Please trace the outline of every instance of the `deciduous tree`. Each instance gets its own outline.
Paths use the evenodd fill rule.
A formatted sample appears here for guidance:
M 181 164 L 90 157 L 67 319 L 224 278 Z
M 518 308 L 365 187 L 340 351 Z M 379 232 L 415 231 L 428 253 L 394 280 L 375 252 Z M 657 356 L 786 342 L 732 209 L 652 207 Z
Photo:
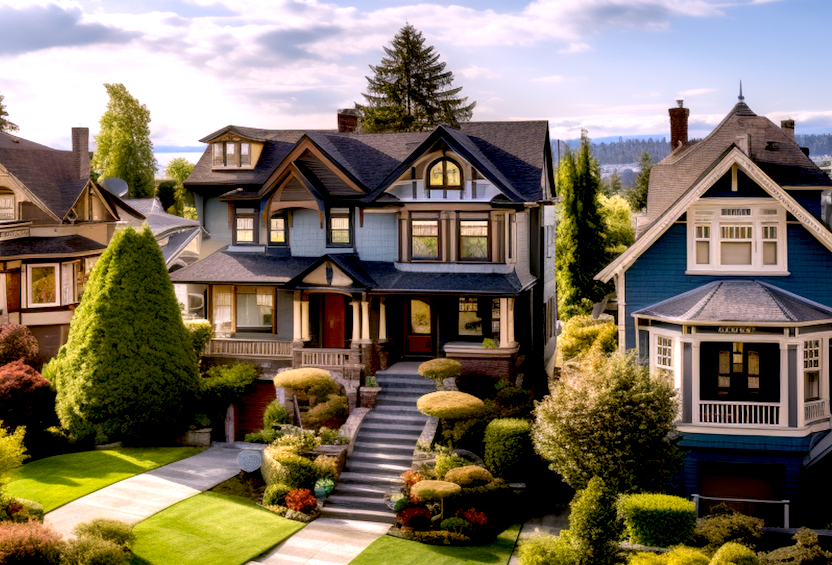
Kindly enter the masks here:
M 455 126 L 470 119 L 476 103 L 467 104 L 467 97 L 458 96 L 462 87 L 453 87 L 453 73 L 445 69 L 446 63 L 439 61 L 440 54 L 434 52 L 434 46 L 426 46 L 422 34 L 408 23 L 396 34 L 389 47 L 383 47 L 386 55 L 378 65 L 369 65 L 374 75 L 368 78 L 367 93 L 363 94 L 367 105 L 356 105 L 361 114 L 361 128 L 365 133 L 423 131 L 444 123 Z
M 104 84 L 110 99 L 106 110 L 100 119 L 100 133 L 96 137 L 96 150 L 93 156 L 92 165 L 101 180 L 111 177 L 121 178 L 127 182 L 130 196 L 142 198 L 152 197 L 156 193 L 154 180 L 157 162 L 154 156 L 149 125 L 151 120 L 149 110 L 128 92 L 123 84 Z
M 171 213 L 182 216 L 186 205 L 193 205 L 193 196 L 184 188 L 184 182 L 194 169 L 195 165 L 184 158 L 178 157 L 170 161 L 165 170 L 166 176 L 174 182 L 174 201 L 172 205 L 167 205 L 166 209 Z M 173 209 L 168 209 L 172 206 Z
M 8 113 L 4 104 L 3 105 L 4 95 L 0 94 L 0 132 L 4 132 L 9 133 L 14 132 L 19 130 L 18 126 L 7 119 Z

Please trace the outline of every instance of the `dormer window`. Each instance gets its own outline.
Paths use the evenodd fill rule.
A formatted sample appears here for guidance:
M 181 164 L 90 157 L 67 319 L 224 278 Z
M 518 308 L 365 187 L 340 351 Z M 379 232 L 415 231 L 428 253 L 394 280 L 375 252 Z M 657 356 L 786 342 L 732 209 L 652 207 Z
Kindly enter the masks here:
M 15 219 L 15 201 L 14 194 L 3 190 L 0 194 L 0 220 L 10 220 Z
M 429 196 L 433 197 L 435 191 L 442 190 L 442 197 L 447 197 L 447 191 L 452 190 L 461 191 L 464 187 L 461 169 L 457 163 L 447 158 L 442 158 L 431 165 L 428 170 L 428 176 L 427 183 L 429 191 Z
M 212 143 L 213 167 L 247 167 L 251 165 L 251 148 L 250 143 L 239 141 L 222 141 Z

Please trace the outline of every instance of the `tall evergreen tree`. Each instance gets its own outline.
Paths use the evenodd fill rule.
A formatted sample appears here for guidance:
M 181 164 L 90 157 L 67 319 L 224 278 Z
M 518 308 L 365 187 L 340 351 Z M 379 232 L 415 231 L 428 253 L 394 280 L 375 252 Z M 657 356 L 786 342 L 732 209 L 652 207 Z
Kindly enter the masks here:
M 396 34 L 389 47 L 383 47 L 386 55 L 377 66 L 369 65 L 375 75 L 367 77 L 368 83 L 367 93 L 363 94 L 367 105 L 356 105 L 361 114 L 361 128 L 365 133 L 423 131 L 444 123 L 455 126 L 470 119 L 476 103 L 466 104 L 467 97 L 458 97 L 462 87 L 453 87 L 453 72 L 445 70 L 446 63 L 439 61 L 440 54 L 434 52 L 434 46 L 426 46 L 422 34 L 408 23 Z
M 654 163 L 649 153 L 645 151 L 641 156 L 639 165 L 640 171 L 637 176 L 634 186 L 626 193 L 625 197 L 635 212 L 639 212 L 647 206 L 647 201 L 650 172 Z
M 96 149 L 91 164 L 101 180 L 111 177 L 118 177 L 127 182 L 130 196 L 142 198 L 153 197 L 155 193 L 155 173 L 157 163 L 153 152 L 149 124 L 151 120 L 149 110 L 128 92 L 123 84 L 104 84 L 110 99 L 106 110 L 99 120 L 100 132 L 96 139 Z
M 70 326 L 69 338 L 56 357 L 44 369 L 44 374 L 55 385 L 57 392 L 57 409 L 62 425 L 79 437 L 95 436 L 98 442 L 125 439 L 139 441 L 173 437 L 192 415 L 193 402 L 199 386 L 196 358 L 189 335 L 185 329 L 161 251 L 148 227 L 140 232 L 128 228 L 117 233 L 94 267 Z
M 575 315 L 590 313 L 593 304 L 603 298 L 607 288 L 592 277 L 604 267 L 607 260 L 605 226 L 599 204 L 599 196 L 601 185 L 599 168 L 591 153 L 589 139 L 584 135 L 579 149 L 574 153 L 568 149 L 561 159 L 558 172 L 558 193 L 562 201 L 556 239 L 556 274 L 559 316 L 565 320 Z
M 4 104 L 3 105 L 4 95 L 0 94 L 0 132 L 4 132 L 9 133 L 14 132 L 19 130 L 18 126 L 7 119 L 8 113 Z

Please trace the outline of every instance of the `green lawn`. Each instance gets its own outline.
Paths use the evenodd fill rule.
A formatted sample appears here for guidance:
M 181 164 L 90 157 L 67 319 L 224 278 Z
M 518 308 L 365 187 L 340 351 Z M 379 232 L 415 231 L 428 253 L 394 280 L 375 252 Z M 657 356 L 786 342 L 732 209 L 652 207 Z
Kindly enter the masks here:
M 67 454 L 42 459 L 25 465 L 16 471 L 7 487 L 7 491 L 10 495 L 36 501 L 42 504 L 46 513 L 80 497 L 127 478 L 199 453 L 203 448 L 165 447 L 167 448 L 120 448 L 112 450 L 99 450 Z
M 510 558 L 520 530 L 520 525 L 515 525 L 501 533 L 493 543 L 483 546 L 460 547 L 434 546 L 384 535 L 374 542 L 353 560 L 349 565 L 386 565 L 392 563 L 391 556 L 395 556 L 395 565 L 448 565 L 493 564 L 506 565 Z
M 303 528 L 304 524 L 286 519 L 266 510 L 243 498 L 210 492 L 206 492 L 178 503 L 143 521 L 136 525 L 137 540 L 133 549 L 134 554 L 133 565 L 232 565 L 244 564 Z

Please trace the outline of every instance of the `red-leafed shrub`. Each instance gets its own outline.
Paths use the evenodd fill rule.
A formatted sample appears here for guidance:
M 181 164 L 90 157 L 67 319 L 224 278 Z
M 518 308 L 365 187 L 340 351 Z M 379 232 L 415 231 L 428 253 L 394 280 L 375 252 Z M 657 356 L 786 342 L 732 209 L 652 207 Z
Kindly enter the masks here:
M 427 508 L 421 507 L 411 507 L 403 510 L 398 514 L 398 518 L 401 523 L 403 528 L 408 528 L 417 531 L 422 531 L 430 529 L 431 525 L 431 513 Z
M 285 504 L 289 509 L 304 513 L 309 513 L 317 507 L 317 500 L 311 490 L 307 489 L 294 489 L 287 494 L 285 498 Z
M 19 359 L 23 359 L 25 363 L 31 365 L 37 362 L 39 354 L 39 345 L 37 340 L 27 326 L 16 324 L 5 324 L 0 327 L 0 365 L 4 365 L 10 363 Z
M 57 417 L 55 413 L 55 394 L 52 390 L 49 382 L 31 367 L 25 364 L 21 358 L 0 367 L 0 419 L 5 427 L 13 429 L 19 426 L 27 426 L 27 433 L 41 431 L 57 423 Z
M 31 521 L 26 523 L 0 522 L 0 564 L 35 565 L 59 565 L 64 544 L 60 539 L 60 535 L 37 521 Z
M 478 526 L 483 526 L 487 525 L 487 518 L 484 512 L 478 512 L 473 508 L 471 508 L 467 510 L 462 510 L 458 511 L 458 515 L 466 520 L 472 524 Z

